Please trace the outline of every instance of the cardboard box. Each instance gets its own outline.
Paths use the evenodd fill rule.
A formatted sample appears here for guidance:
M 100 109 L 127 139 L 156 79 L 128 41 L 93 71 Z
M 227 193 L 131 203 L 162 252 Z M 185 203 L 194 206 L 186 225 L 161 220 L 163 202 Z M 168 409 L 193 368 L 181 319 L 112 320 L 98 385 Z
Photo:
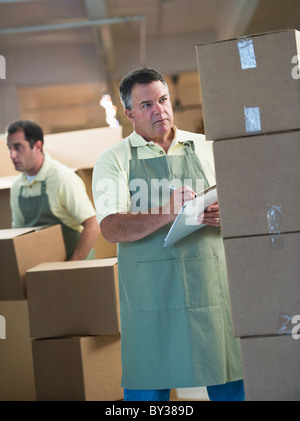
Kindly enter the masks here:
M 36 401 L 33 362 L 29 327 L 28 310 L 28 304 L 26 300 L 20 301 L 0 301 L 0 315 L 3 316 L 5 322 L 4 327 L 4 335 L 1 335 L 0 346 L 0 401 Z
M 298 63 L 300 32 L 293 30 L 285 30 L 223 41 L 211 44 L 201 45 L 196 47 L 201 90 L 204 124 L 206 137 L 210 140 L 215 140 L 246 136 L 256 134 L 291 130 L 300 128 L 300 81 Z
M 300 379 L 299 375 L 300 355 L 300 341 L 294 339 L 289 334 L 284 336 L 245 338 L 240 340 L 244 374 L 244 381 L 246 401 L 300 401 Z
M 95 258 L 97 259 L 117 257 L 117 243 L 109 243 L 103 236 L 100 231 L 100 233 L 96 243 L 94 247 L 95 253 Z M 93 168 L 88 168 L 84 169 L 80 169 L 76 171 L 77 175 L 81 177 L 85 184 L 87 193 L 92 203 L 94 204 L 92 190 L 92 180 Z
M 10 153 L 6 143 L 6 138 L 2 137 L 0 137 L 0 177 L 15 176 L 19 174 L 15 169 L 13 164 L 10 158 Z
M 109 336 L 85 337 L 64 338 L 56 339 L 37 339 L 32 341 L 37 401 L 113 401 L 123 399 L 123 391 L 120 385 L 121 381 L 120 335 L 111 335 Z
M 287 234 L 237 238 L 224 240 L 232 314 L 234 335 L 238 337 L 272 334 L 277 334 L 278 331 L 283 331 L 289 316 L 300 314 L 300 263 L 299 254 L 300 232 Z
M 7 176 L 5 177 L 0 177 L 0 229 L 8 229 L 12 227 L 12 220 L 10 204 L 10 189 L 17 176 Z
M 30 329 L 32 338 L 75 336 L 112 334 L 120 333 L 119 315 L 118 292 L 117 258 L 84 261 L 71 261 L 42 264 L 26 272 L 26 282 L 28 294 Z
M 300 200 L 299 188 L 300 182 L 299 164 L 300 160 L 300 131 L 289 132 L 214 142 L 215 167 L 218 190 L 218 198 L 220 209 L 222 234 L 223 238 L 264 234 L 271 232 L 287 232 L 300 231 L 300 220 L 299 216 Z
M 61 227 L 60 225 L 54 225 L 56 226 L 25 228 L 0 230 L 0 300 L 19 300 L 26 299 L 25 274 L 27 270 L 43 262 L 62 261 L 66 258 L 66 254 Z

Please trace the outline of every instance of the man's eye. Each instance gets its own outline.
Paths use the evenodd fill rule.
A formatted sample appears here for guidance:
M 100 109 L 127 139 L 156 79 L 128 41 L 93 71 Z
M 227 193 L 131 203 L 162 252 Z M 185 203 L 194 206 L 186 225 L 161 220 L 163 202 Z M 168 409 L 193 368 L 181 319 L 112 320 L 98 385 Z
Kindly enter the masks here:
M 148 103 L 144 103 L 146 104 L 143 104 L 142 108 L 147 108 L 151 105 Z

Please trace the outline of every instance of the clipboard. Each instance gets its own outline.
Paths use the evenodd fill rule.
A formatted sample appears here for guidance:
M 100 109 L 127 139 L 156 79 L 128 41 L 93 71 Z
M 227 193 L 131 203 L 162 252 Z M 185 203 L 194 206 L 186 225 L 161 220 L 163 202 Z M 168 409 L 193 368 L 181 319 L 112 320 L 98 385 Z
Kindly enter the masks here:
M 164 241 L 164 247 L 167 247 L 188 235 L 207 225 L 198 223 L 198 215 L 203 212 L 209 206 L 217 202 L 217 188 L 215 184 L 197 195 L 194 199 L 185 203 L 178 214 L 169 231 Z

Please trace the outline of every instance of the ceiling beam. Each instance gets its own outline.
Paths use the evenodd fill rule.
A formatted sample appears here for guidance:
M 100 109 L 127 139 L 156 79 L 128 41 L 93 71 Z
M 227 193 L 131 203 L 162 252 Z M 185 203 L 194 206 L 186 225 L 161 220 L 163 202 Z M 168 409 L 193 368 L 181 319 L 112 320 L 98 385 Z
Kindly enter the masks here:
M 0 29 L 0 35 L 5 35 L 25 33 L 40 32 L 44 31 L 59 30 L 88 27 L 126 23 L 134 21 L 142 21 L 146 18 L 143 16 L 130 16 L 128 17 L 120 17 L 107 19 L 87 20 L 74 21 L 55 24 L 41 25 L 25 27 L 21 27 L 9 28 Z
M 114 72 L 115 66 L 114 46 L 111 28 L 109 25 L 102 25 L 104 26 L 94 28 L 94 35 L 97 55 L 102 59 L 107 77 Z M 108 8 L 105 0 L 86 0 L 84 1 L 87 14 L 90 20 L 93 21 L 101 19 L 104 20 L 109 19 Z

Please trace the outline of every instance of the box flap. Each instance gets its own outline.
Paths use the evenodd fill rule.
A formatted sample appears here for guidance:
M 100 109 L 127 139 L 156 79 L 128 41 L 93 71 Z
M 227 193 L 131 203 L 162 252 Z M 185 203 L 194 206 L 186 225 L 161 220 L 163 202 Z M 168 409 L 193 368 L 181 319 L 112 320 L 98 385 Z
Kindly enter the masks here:
M 197 47 L 201 47 L 207 45 L 219 44 L 225 42 L 231 41 L 235 41 L 241 38 L 252 38 L 261 36 L 270 35 L 277 33 L 286 32 L 295 32 L 293 33 L 299 32 L 295 29 L 289 28 L 291 29 L 284 29 L 272 31 L 265 32 L 261 32 L 247 35 L 239 37 L 225 39 L 223 40 L 219 40 L 214 42 L 197 44 L 196 48 Z
M 44 227 L 32 227 L 22 228 L 2 229 L 0 231 L 0 240 L 12 239 L 16 237 L 36 231 L 46 228 L 46 226 L 42 226 Z
M 46 263 L 42 263 L 28 270 L 27 272 L 38 272 L 42 271 L 63 270 L 80 269 L 84 268 L 107 267 L 113 266 L 117 264 L 117 258 L 107 258 L 105 259 L 84 260 L 76 261 L 50 262 Z

